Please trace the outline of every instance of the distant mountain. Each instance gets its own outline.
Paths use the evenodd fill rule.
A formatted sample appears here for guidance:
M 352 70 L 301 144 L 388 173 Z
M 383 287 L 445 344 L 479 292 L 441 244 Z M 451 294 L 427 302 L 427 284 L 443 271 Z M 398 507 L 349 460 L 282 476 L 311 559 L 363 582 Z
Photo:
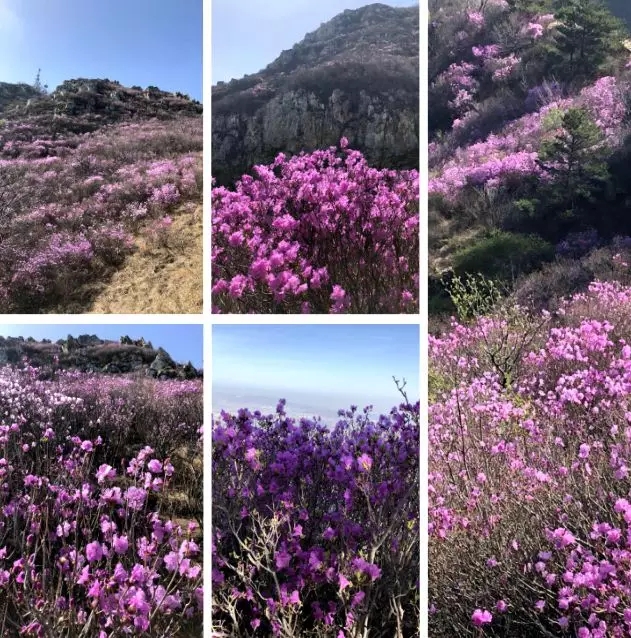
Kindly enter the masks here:
M 54 343 L 48 340 L 38 341 L 31 338 L 17 337 L 0 337 L 0 365 L 19 364 L 26 358 L 30 364 L 36 367 L 46 367 L 56 362 L 60 368 L 116 374 L 136 373 L 155 378 L 188 379 L 200 378 L 203 374 L 190 363 L 184 364 L 176 363 L 165 349 L 155 347 L 144 339 L 134 340 L 124 335 L 119 341 L 102 340 L 95 335 L 81 335 L 76 338 L 70 335 L 65 339 L 61 339 Z
M 342 136 L 348 137 L 351 147 L 361 150 L 373 165 L 394 168 L 418 168 L 419 140 L 419 7 L 395 8 L 382 4 L 372 4 L 356 10 L 347 10 L 325 23 L 258 73 L 212 87 L 212 137 L 213 175 L 219 183 L 229 183 L 256 164 L 271 162 L 279 152 L 295 153 L 336 145 Z

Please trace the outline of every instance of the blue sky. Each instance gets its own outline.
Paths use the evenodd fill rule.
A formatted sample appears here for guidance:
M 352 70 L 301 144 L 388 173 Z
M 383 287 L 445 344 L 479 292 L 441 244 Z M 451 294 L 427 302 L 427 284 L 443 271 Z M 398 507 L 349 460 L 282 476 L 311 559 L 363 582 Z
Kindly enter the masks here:
M 210 4 L 212 12 L 212 84 L 258 72 L 274 60 L 284 50 L 289 49 L 307 34 L 346 9 L 355 9 L 371 4 L 371 0 L 271 0 L 267 2 L 260 0 L 212 0 Z M 379 0 L 384 4 L 399 7 L 419 5 L 413 0 Z
M 321 416 L 326 420 L 334 419 L 338 409 L 356 404 L 361 408 L 371 403 L 377 413 L 385 413 L 402 400 L 391 377 L 406 378 L 409 400 L 416 401 L 419 397 L 419 326 L 408 325 L 214 325 L 212 336 L 213 414 L 225 409 L 232 412 L 241 407 L 247 407 L 265 412 L 273 411 L 278 399 L 286 398 L 288 412 L 295 416 Z
M 118 340 L 122 336 L 126 335 L 134 339 L 143 338 L 151 342 L 155 348 L 162 347 L 169 353 L 176 362 L 185 363 L 190 360 L 196 368 L 201 368 L 203 359 L 203 329 L 201 325 L 181 324 L 172 325 L 116 324 L 59 324 L 55 325 L 9 324 L 0 324 L 0 335 L 6 337 L 32 337 L 37 340 L 46 338 L 54 342 L 61 338 L 65 339 L 69 334 L 75 337 L 82 334 L 94 335 L 105 340 Z
M 202 0 L 0 0 L 0 82 L 33 82 L 40 67 L 42 80 L 51 90 L 64 80 L 76 78 L 108 78 L 124 85 L 157 86 L 163 90 L 183 92 L 198 100 L 202 99 Z

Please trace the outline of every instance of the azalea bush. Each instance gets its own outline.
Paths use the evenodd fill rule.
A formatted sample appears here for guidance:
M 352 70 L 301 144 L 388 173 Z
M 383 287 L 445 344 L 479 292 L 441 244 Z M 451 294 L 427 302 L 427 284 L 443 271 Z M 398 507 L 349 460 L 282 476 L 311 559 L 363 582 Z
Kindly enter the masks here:
M 358 638 L 365 636 L 402 638 L 419 634 L 419 405 L 406 402 L 373 420 L 368 407 L 361 413 L 354 407 L 339 412 L 340 420 L 331 429 L 317 419 L 293 419 L 286 415 L 282 399 L 273 416 L 242 409 L 236 415 L 223 412 L 213 423 L 212 497 L 213 517 L 212 579 L 213 627 L 221 636 L 256 636 Z
M 507 307 L 463 325 L 454 321 L 450 330 L 430 340 L 429 479 L 429 572 L 430 636 L 504 636 L 527 635 L 599 637 L 628 636 L 631 625 L 631 584 L 629 580 L 631 495 L 631 288 L 619 282 L 594 281 L 587 291 L 563 301 L 556 312 L 531 316 L 523 309 Z
M 81 297 L 81 286 L 103 278 L 116 269 L 135 248 L 135 236 L 155 220 L 162 219 L 183 202 L 200 201 L 202 189 L 201 151 L 202 147 L 202 118 L 183 117 L 173 121 L 152 120 L 107 126 L 88 133 L 57 132 L 44 128 L 35 121 L 7 122 L 0 129 L 0 312 L 42 312 L 74 299 L 85 304 Z
M 465 12 L 457 5 L 436 9 L 431 24 L 433 49 L 430 53 L 431 63 L 436 67 L 430 78 L 430 111 L 435 112 L 430 122 L 430 167 L 430 192 L 454 202 L 469 188 L 497 188 L 530 176 L 546 177 L 537 161 L 542 143 L 554 137 L 562 123 L 563 114 L 570 108 L 585 110 L 597 125 L 608 146 L 619 145 L 627 108 L 628 76 L 624 68 L 629 56 L 619 42 L 625 37 L 618 22 L 598 1 L 582 0 L 567 8 L 545 0 L 537 3 L 488 2 L 477 12 Z M 591 31 L 593 38 L 588 45 L 581 39 L 584 28 Z M 581 59 L 579 72 L 576 66 L 579 55 Z
M 434 169 L 429 184 L 429 194 L 443 197 L 454 202 L 471 188 L 495 188 L 510 184 L 512 180 L 528 177 L 546 178 L 546 173 L 538 162 L 540 150 L 543 143 L 554 139 L 561 129 L 563 114 L 572 108 L 581 108 L 592 117 L 607 144 L 615 146 L 621 142 L 622 125 L 626 118 L 625 81 L 610 76 L 603 77 L 584 89 L 574 98 L 559 98 L 547 102 L 536 111 L 506 124 L 502 130 L 491 134 L 485 139 L 458 149 L 445 161 L 441 160 L 441 147 L 431 147 L 430 156 L 434 156 Z
M 627 220 L 629 139 L 629 52 L 625 49 L 628 33 L 601 0 L 577 0 L 567 3 L 546 0 L 488 1 L 475 8 L 459 1 L 430 4 L 429 149 L 429 198 L 431 271 L 430 310 L 438 321 L 448 320 L 445 291 L 438 285 L 446 272 L 501 278 L 521 302 L 550 300 L 583 288 L 603 274 L 586 265 L 587 253 L 609 246 L 617 236 L 629 233 Z M 499 236 L 518 249 L 498 260 L 489 252 L 486 266 L 480 258 Z M 590 233 L 597 238 L 590 246 Z M 589 44 L 583 39 L 590 32 Z
M 222 187 L 214 188 L 212 198 L 212 246 L 213 312 L 226 313 L 418 313 L 419 219 L 419 184 L 417 171 L 380 170 L 369 167 L 361 153 L 347 148 L 347 140 L 342 138 L 339 151 L 333 148 L 287 158 L 281 153 L 270 166 L 254 166 L 254 176 L 244 175 L 233 190 Z
M 188 446 L 189 454 L 201 457 L 201 384 L 194 382 L 166 382 L 36 368 L 27 365 L 16 368 L 0 368 L 0 474 L 3 482 L 0 491 L 0 623 L 2 636 L 62 637 L 93 636 L 101 638 L 121 636 L 201 636 L 202 598 L 202 545 L 200 533 L 201 499 L 186 513 L 172 499 L 192 480 L 183 470 L 182 449 Z M 201 491 L 201 469 L 195 479 Z

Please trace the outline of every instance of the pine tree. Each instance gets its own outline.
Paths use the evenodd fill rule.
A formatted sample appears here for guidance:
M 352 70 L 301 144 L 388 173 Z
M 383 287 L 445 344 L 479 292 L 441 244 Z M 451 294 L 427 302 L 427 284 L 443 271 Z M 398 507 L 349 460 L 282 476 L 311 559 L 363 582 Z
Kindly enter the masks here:
M 601 0 L 556 0 L 554 14 L 558 21 L 555 48 L 561 59 L 557 69 L 567 81 L 584 80 L 595 76 L 599 68 L 608 56 L 620 50 L 625 31 L 623 23 L 613 16 Z
M 543 143 L 539 152 L 539 165 L 551 178 L 551 191 L 549 195 L 549 202 L 565 209 L 566 216 L 573 216 L 582 202 L 589 201 L 594 191 L 605 183 L 609 177 L 609 173 L 606 158 L 607 149 L 603 134 L 584 108 L 571 108 L 563 116 L 561 132 L 553 139 Z
M 548 13 L 552 11 L 552 0 L 507 0 L 507 3 L 511 10 L 532 15 Z

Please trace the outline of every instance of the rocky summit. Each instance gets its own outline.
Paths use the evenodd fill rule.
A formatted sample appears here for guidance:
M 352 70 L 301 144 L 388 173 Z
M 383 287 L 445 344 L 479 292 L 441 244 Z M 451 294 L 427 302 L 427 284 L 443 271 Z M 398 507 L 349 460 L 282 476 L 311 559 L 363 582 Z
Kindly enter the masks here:
M 166 92 L 152 86 L 145 88 L 139 86 L 125 87 L 118 82 L 107 79 L 79 79 L 66 80 L 50 93 L 27 84 L 16 84 L 0 82 L 0 121 L 28 121 L 31 127 L 45 134 L 82 133 L 93 131 L 104 125 L 118 123 L 124 121 L 155 118 L 165 120 L 186 116 L 194 117 L 202 115 L 203 108 L 201 103 L 184 94 Z
M 61 339 L 53 343 L 49 340 L 37 341 L 33 338 L 15 337 L 0 337 L 0 365 L 19 365 L 25 361 L 35 367 L 42 368 L 42 375 L 53 365 L 63 369 L 74 369 L 86 372 L 99 372 L 111 374 L 124 374 L 133 373 L 155 378 L 176 379 L 183 380 L 201 378 L 203 374 L 189 362 L 185 364 L 176 363 L 163 348 L 154 348 L 152 344 L 142 339 L 134 340 L 127 336 L 121 337 L 119 341 L 104 340 L 94 335 L 82 335 L 75 337 L 68 335 L 67 339 Z
M 347 137 L 351 147 L 362 151 L 370 163 L 378 167 L 397 168 L 418 168 L 419 144 L 419 7 L 395 8 L 382 4 L 372 4 L 356 10 L 347 10 L 325 23 L 258 73 L 212 86 L 212 137 L 213 175 L 219 184 L 229 184 L 256 164 L 271 162 L 280 151 L 291 154 L 337 145 L 341 137 Z

